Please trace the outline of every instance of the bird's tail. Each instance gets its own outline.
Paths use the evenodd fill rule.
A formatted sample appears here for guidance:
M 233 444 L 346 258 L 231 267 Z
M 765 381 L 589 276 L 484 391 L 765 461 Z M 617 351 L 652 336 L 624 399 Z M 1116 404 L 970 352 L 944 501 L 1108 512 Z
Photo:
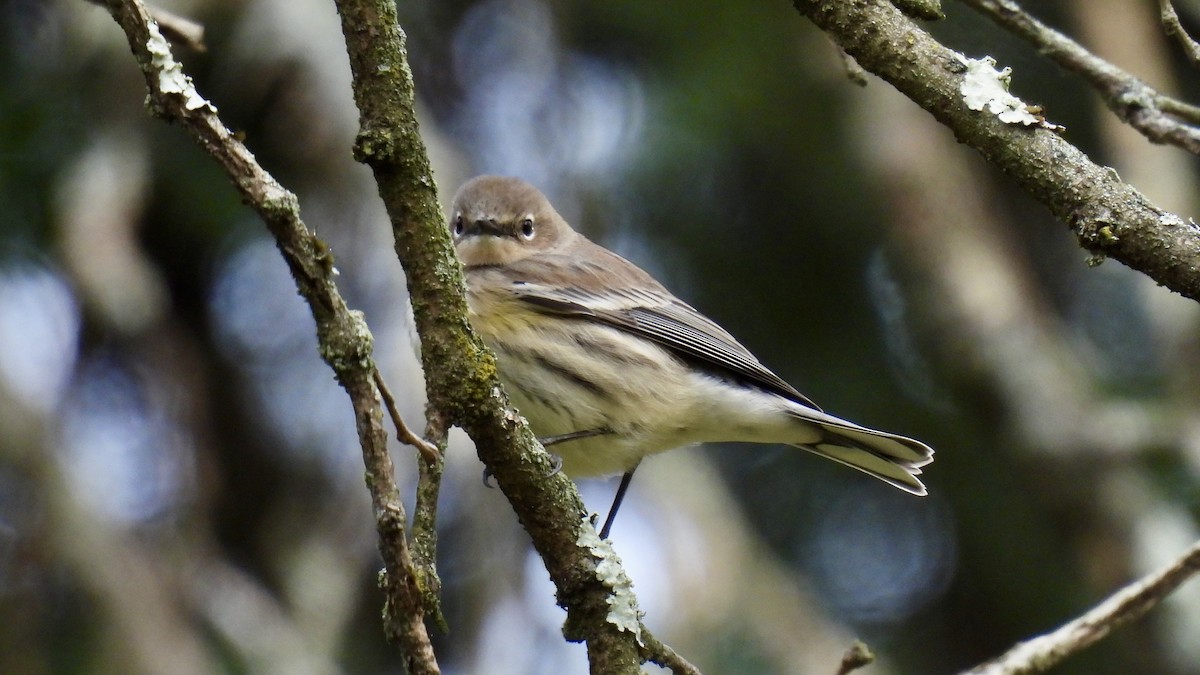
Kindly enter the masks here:
M 796 446 L 862 471 L 882 480 L 898 488 L 917 495 L 927 495 L 926 488 L 917 477 L 922 473 L 921 468 L 933 461 L 933 449 L 914 439 L 866 428 L 819 411 L 806 409 L 796 416 L 819 430 L 821 437 L 816 442 L 795 444 Z

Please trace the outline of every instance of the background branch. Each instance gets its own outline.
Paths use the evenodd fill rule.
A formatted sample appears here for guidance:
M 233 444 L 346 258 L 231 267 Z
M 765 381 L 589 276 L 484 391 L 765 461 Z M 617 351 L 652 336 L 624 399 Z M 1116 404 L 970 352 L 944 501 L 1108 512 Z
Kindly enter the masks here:
M 907 285 L 918 294 L 939 298 L 938 307 L 922 320 L 924 338 L 969 367 L 939 363 L 934 367 L 956 381 L 956 391 L 991 390 L 984 403 L 964 398 L 959 405 L 981 405 L 1005 420 L 1006 437 L 994 445 L 1027 448 L 1025 462 L 1043 467 L 1070 457 L 1088 458 L 1086 463 L 1128 466 L 1143 449 L 1188 444 L 1188 415 L 1104 392 L 1101 373 L 1081 360 L 1076 350 L 1078 335 L 1045 308 L 1048 301 L 1033 284 L 1029 259 L 1016 249 L 996 215 L 994 194 L 984 178 L 985 168 L 948 138 L 937 125 L 892 93 L 873 88 L 865 94 L 871 102 L 862 125 L 889 139 L 869 155 L 893 206 L 891 237 L 898 250 L 893 257 Z M 1153 503 L 1157 512 L 1181 508 L 1168 497 L 1135 483 L 1119 491 L 1087 489 L 1087 506 L 1073 509 L 1074 528 L 1101 531 L 1112 528 L 1147 529 L 1144 523 L 1131 522 L 1130 501 Z M 987 479 L 983 454 L 997 451 L 988 444 L 983 451 L 970 446 L 958 448 L 963 466 L 950 482 L 988 490 L 1004 490 Z M 1011 522 L 991 529 L 986 537 L 1000 541 L 1021 540 L 1022 526 Z M 1063 480 L 1054 475 L 1029 481 L 1021 489 L 1034 494 Z M 1022 583 L 1013 601 L 1030 607 L 1041 590 Z M 1062 642 L 1078 636 L 1064 630 L 1054 634 L 1058 649 L 1076 651 L 1088 645 Z M 1095 478 L 1077 468 L 1071 479 L 1089 486 Z M 1034 673 L 1052 665 L 1043 657 L 1027 665 Z
M 193 51 L 201 53 L 206 51 L 207 47 L 204 41 L 204 27 L 201 23 L 154 5 L 146 4 L 146 9 L 149 15 L 157 24 L 164 37 L 173 42 L 180 44 Z M 86 0 L 90 3 L 101 6 L 105 6 L 107 0 Z
M 615 538 L 654 633 L 706 671 L 832 673 L 856 635 L 868 636 L 879 657 L 871 673 L 961 672 L 1081 613 L 1085 604 L 1161 567 L 1199 539 L 1200 429 L 1200 304 L 1160 288 L 1147 276 L 1080 249 L 1044 208 L 891 86 L 850 87 L 828 37 L 786 4 L 715 3 L 701 17 L 655 3 L 400 2 L 433 175 L 446 191 L 477 172 L 517 174 L 542 187 L 572 224 L 647 269 L 730 329 L 779 373 L 839 415 L 920 438 L 939 449 L 927 500 L 914 500 L 785 448 L 719 446 L 667 453 L 642 468 Z M 0 6 L 0 202 L 0 429 L 0 672 L 34 672 L 48 664 L 88 672 L 161 672 L 177 643 L 204 667 L 249 671 L 282 663 L 337 671 L 396 670 L 398 653 L 380 634 L 379 550 L 355 429 L 341 390 L 318 354 L 313 319 L 272 238 L 214 162 L 180 132 L 146 116 L 146 86 L 110 16 L 90 3 L 21 3 Z M 475 448 L 448 413 L 428 406 L 405 281 L 372 172 L 347 151 L 360 128 L 339 18 L 328 0 L 246 3 L 194 0 L 185 11 L 207 28 L 208 52 L 173 49 L 224 122 L 297 197 L 322 249 L 337 253 L 338 291 L 371 319 L 372 355 L 412 431 L 437 445 L 445 464 L 388 440 L 411 522 L 410 548 L 428 628 L 440 603 L 454 632 L 436 642 L 438 660 L 470 672 L 562 673 L 586 670 L 586 646 L 565 642 L 553 584 L 502 491 L 481 488 Z M 944 22 L 926 27 L 952 49 L 1015 67 L 1012 89 L 1068 128 L 1062 138 L 1120 172 L 1153 206 L 1185 217 L 1196 212 L 1195 156 L 1152 142 L 1108 110 L 1089 84 L 966 6 L 949 4 Z M 1068 0 L 1025 8 L 1165 94 L 1196 91 L 1200 78 L 1162 28 L 1156 2 Z M 1200 584 L 1186 584 L 1147 616 L 1057 666 L 1060 675 L 1192 674 L 1200 658 Z M 589 511 L 608 506 L 609 485 L 577 481 Z M 1186 27 L 1194 3 L 1175 2 Z M 62 519 L 66 503 L 88 517 Z
M 350 310 L 335 285 L 332 253 L 300 220 L 297 198 L 271 177 L 217 117 L 215 108 L 201 97 L 170 52 L 170 48 L 140 0 L 108 0 L 108 9 L 126 34 L 130 46 L 144 74 L 155 114 L 179 123 L 199 145 L 219 163 L 248 204 L 260 215 L 273 236 L 316 323 L 320 353 L 350 397 L 377 523 L 380 550 L 387 572 L 385 586 L 389 612 L 385 627 L 390 637 L 400 642 L 411 673 L 439 673 L 423 620 L 422 600 L 406 536 L 406 519 L 387 446 L 379 393 L 374 384 L 375 366 L 371 356 L 372 339 L 361 313 Z
M 1095 164 L 1077 148 L 1053 132 L 1004 123 L 993 116 L 967 109 L 960 94 L 963 68 L 956 53 L 943 46 L 891 5 L 866 1 L 796 0 L 795 7 L 827 33 L 865 69 L 883 78 L 952 130 L 960 141 L 980 152 L 988 162 L 1004 171 L 1073 230 L 1081 246 L 1098 254 L 1113 258 L 1152 277 L 1157 282 L 1193 300 L 1200 300 L 1200 227 L 1156 206 L 1109 169 Z
M 1052 632 L 1019 644 L 997 659 L 967 671 L 964 675 L 1022 675 L 1045 672 L 1070 656 L 1090 646 L 1103 638 L 1116 628 L 1140 617 L 1160 603 L 1167 596 L 1200 571 L 1200 543 L 1197 543 L 1171 564 L 1125 587 L 1088 612 Z
M 1064 68 L 1082 75 L 1101 95 L 1107 106 L 1120 118 L 1154 142 L 1174 145 L 1194 154 L 1200 154 L 1200 130 L 1172 117 L 1181 117 L 1193 123 L 1200 123 L 1200 109 L 1159 93 L 1146 83 L 1092 53 L 1070 38 L 1038 21 L 1011 0 L 961 0 L 1002 27 L 1034 45 L 1037 49 Z
M 1200 45 L 1187 32 L 1182 25 L 1178 15 L 1171 0 L 1159 0 L 1160 14 L 1163 27 L 1167 34 L 1175 39 L 1194 66 L 1200 66 Z

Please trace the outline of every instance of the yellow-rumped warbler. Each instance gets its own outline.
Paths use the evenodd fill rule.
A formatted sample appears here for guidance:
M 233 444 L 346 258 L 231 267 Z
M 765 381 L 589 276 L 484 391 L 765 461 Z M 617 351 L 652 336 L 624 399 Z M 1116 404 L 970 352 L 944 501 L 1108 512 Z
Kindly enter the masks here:
M 932 459 L 933 450 L 919 441 L 863 427 L 826 413 L 766 367 L 724 329 L 676 297 L 642 269 L 575 232 L 536 188 L 514 177 L 479 176 L 465 183 L 455 196 L 448 224 L 465 271 L 472 324 L 497 357 L 500 376 L 515 405 L 546 444 L 566 440 L 553 451 L 561 457 L 563 471 L 572 477 L 626 473 L 601 536 L 605 536 L 631 475 L 643 457 L 687 444 L 726 441 L 789 444 L 864 471 L 912 494 L 925 495 L 926 489 L 916 477 Z

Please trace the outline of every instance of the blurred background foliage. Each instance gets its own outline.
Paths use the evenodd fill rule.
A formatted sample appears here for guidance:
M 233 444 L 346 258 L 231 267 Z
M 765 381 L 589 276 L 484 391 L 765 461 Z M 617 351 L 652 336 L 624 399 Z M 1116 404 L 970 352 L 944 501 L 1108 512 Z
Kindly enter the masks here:
M 836 415 L 923 439 L 939 450 L 923 500 L 788 448 L 733 445 L 669 453 L 644 464 L 613 534 L 653 630 L 708 673 L 829 673 L 856 635 L 881 655 L 871 673 L 951 673 L 1070 618 L 1128 580 L 1162 564 L 1200 536 L 1200 416 L 1197 412 L 1200 318 L 1196 305 L 1113 263 L 1092 266 L 1067 229 L 880 80 L 854 87 L 834 46 L 785 3 L 508 0 L 401 2 L 424 128 L 443 200 L 475 173 L 517 174 L 539 185 L 576 227 L 640 264 L 729 329 L 786 379 Z M 0 9 L 0 673 L 398 673 L 398 659 L 382 638 L 374 534 L 348 402 L 316 354 L 313 326 L 271 241 L 213 164 L 176 129 L 146 115 L 142 78 L 120 32 L 102 8 L 71 0 L 4 0 Z M 163 5 L 206 25 L 207 52 L 176 51 L 199 87 L 274 175 L 299 194 L 305 220 L 335 251 L 343 293 L 369 317 L 380 363 L 410 422 L 419 428 L 424 402 L 400 272 L 370 174 L 349 157 L 357 122 L 335 8 L 327 0 L 180 0 Z M 455 432 L 442 496 L 440 568 L 450 633 L 436 638 L 446 673 L 586 673 L 584 648 L 564 644 L 548 578 L 499 492 L 484 488 L 469 440 Z M 1169 211 L 1196 214 L 1196 162 L 1179 151 L 1152 146 L 1119 125 L 1081 83 L 951 0 L 947 20 L 927 27 L 954 49 L 1014 67 L 1014 91 L 1068 129 L 1065 136 Z M 1152 0 L 1029 0 L 1033 12 L 1168 93 L 1195 92 L 1198 77 L 1160 30 Z M 1062 673 L 1200 673 L 1200 588 L 1193 583 L 1152 615 L 1060 668 Z M 613 481 L 583 482 L 592 509 L 606 508 Z M 398 471 L 412 490 L 412 449 L 396 447 Z M 1198 2 L 1178 2 L 1188 26 L 1200 19 Z

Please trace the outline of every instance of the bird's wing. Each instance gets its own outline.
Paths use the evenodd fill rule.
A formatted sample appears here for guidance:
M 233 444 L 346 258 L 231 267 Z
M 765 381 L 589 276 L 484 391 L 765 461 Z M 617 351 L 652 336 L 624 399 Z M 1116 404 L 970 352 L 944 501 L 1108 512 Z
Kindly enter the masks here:
M 821 410 L 818 406 L 760 363 L 754 356 L 724 329 L 656 284 L 648 289 L 626 288 L 598 288 L 593 284 L 574 285 L 561 278 L 569 283 L 551 285 L 525 280 L 514 280 L 512 288 L 517 298 L 542 311 L 601 323 L 656 342 L 685 360 L 709 369 L 716 374 L 759 387 L 816 410 Z

